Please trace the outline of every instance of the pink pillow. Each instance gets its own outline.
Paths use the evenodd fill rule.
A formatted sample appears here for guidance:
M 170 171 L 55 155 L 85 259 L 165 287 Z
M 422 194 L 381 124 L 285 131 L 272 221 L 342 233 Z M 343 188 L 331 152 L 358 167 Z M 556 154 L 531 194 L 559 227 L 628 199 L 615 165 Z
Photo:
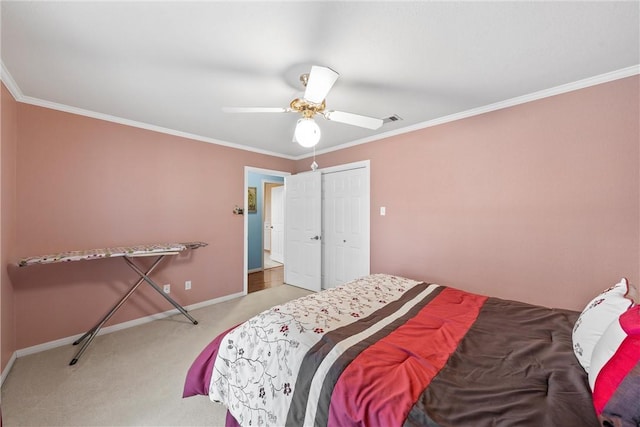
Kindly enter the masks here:
M 601 339 L 594 348 L 589 376 L 589 382 L 593 390 L 593 398 L 595 410 L 603 425 L 626 426 L 633 426 L 640 425 L 640 306 L 634 306 L 609 325 Z
M 629 286 L 627 279 L 623 278 L 620 282 L 605 291 L 593 299 L 585 308 L 576 322 L 574 326 L 572 337 L 574 352 L 578 360 L 588 374 L 594 347 L 602 336 L 607 327 L 617 318 L 634 304 L 632 295 L 635 293 L 635 289 Z

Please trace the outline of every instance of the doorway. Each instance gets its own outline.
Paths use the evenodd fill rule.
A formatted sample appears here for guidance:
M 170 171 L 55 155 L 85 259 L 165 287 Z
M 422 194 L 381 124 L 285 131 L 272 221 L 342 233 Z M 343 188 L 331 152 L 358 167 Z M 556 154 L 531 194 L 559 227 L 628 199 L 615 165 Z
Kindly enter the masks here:
M 263 270 L 280 267 L 284 264 L 284 182 L 263 181 L 263 192 L 264 196 L 263 213 Z
M 247 274 L 247 293 L 250 293 L 274 287 L 280 286 L 284 284 L 284 266 L 280 266 Z
M 244 214 L 244 279 L 243 294 L 283 284 L 284 274 L 282 265 L 273 263 L 271 255 L 274 242 L 272 236 L 272 215 L 271 208 L 273 204 L 270 190 L 284 185 L 284 177 L 291 174 L 285 172 L 256 168 L 245 166 Z

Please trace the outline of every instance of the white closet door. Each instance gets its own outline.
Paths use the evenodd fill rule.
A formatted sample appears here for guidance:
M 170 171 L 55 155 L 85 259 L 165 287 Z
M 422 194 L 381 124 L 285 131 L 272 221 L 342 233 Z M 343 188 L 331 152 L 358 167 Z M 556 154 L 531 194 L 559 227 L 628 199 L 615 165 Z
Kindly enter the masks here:
M 282 186 L 271 188 L 271 222 L 270 226 L 271 244 L 271 259 L 284 264 L 284 187 Z
M 369 172 L 368 167 L 323 174 L 322 184 L 323 190 L 323 271 L 322 288 L 330 288 L 369 274 L 370 270 L 370 262 L 369 227 L 370 220 L 369 181 Z
M 321 215 L 322 211 L 321 202 L 321 172 L 315 171 L 285 177 L 285 265 L 284 269 L 285 283 L 318 292 L 321 288 Z

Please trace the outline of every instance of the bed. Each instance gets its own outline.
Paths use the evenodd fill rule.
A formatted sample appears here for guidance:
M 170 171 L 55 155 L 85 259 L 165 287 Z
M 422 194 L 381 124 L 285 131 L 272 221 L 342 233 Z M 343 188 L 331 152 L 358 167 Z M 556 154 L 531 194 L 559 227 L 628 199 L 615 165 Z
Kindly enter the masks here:
M 274 307 L 217 336 L 193 362 L 185 380 L 184 396 L 205 395 L 228 408 L 227 425 L 434 426 L 601 426 L 595 411 L 587 373 L 576 358 L 572 341 L 573 327 L 581 313 L 538 306 L 470 293 L 457 289 L 384 274 L 376 274 Z

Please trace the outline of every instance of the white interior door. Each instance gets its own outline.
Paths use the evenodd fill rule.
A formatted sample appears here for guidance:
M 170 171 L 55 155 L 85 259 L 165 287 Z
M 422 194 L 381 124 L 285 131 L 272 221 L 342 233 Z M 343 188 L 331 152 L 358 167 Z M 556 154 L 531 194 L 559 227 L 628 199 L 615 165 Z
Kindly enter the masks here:
M 285 283 L 314 291 L 321 291 L 321 225 L 321 188 L 322 178 L 319 170 L 285 177 L 285 255 L 286 261 L 284 269 Z
M 323 228 L 323 271 L 322 288 L 330 288 L 367 275 L 370 271 L 370 256 L 369 233 L 370 216 L 369 185 L 369 171 L 366 167 L 323 174 L 322 180 Z
M 280 186 L 271 188 L 271 222 L 270 226 L 271 244 L 271 259 L 284 264 L 284 186 Z

